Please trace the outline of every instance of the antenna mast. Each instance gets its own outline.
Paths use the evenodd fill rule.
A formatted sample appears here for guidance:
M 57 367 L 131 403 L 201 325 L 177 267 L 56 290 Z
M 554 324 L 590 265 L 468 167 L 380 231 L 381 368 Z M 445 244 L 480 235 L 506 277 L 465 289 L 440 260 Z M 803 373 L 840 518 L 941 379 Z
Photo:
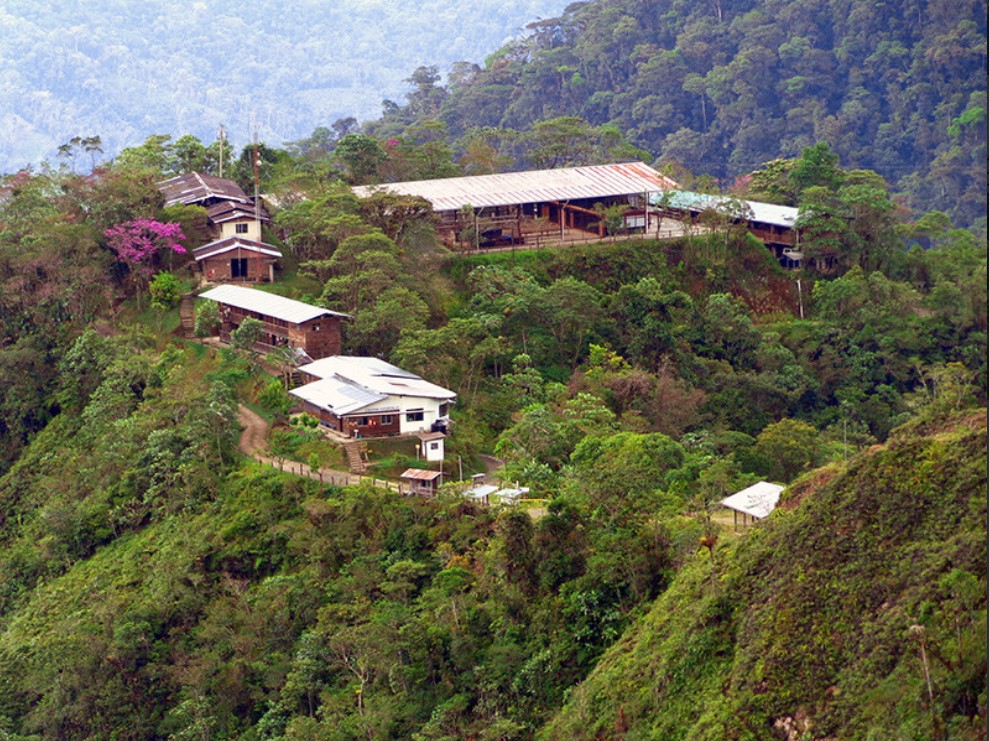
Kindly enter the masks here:
M 219 146 L 219 177 L 223 178 L 223 158 L 227 133 L 224 125 L 220 122 L 217 135 Z
M 253 133 L 253 166 L 254 188 L 254 204 L 258 241 L 261 241 L 261 227 L 260 210 L 259 187 L 259 179 L 260 163 L 258 137 L 258 128 L 254 113 L 252 111 L 251 116 L 251 122 Z

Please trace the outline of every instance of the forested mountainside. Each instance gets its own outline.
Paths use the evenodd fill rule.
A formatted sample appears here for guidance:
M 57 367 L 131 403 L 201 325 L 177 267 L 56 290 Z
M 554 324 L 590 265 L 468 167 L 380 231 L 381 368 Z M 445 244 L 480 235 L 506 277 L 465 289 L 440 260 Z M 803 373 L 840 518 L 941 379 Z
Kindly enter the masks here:
M 984 720 L 973 721 L 973 709 L 986 702 L 986 543 L 980 528 L 986 517 L 986 416 L 981 413 L 913 423 L 897 430 L 885 447 L 868 450 L 848 466 L 822 469 L 790 491 L 783 511 L 757 532 L 695 558 L 651 609 L 607 654 L 540 736 L 545 739 L 654 738 L 670 739 L 813 738 L 979 739 L 985 736 Z
M 246 333 L 221 348 L 199 342 L 213 319 L 200 308 L 194 337 L 179 331 L 182 298 L 200 283 L 191 250 L 211 240 L 204 208 L 165 204 L 156 182 L 185 171 L 219 169 L 249 186 L 255 157 L 162 130 L 108 158 L 94 130 L 64 142 L 62 165 L 0 176 L 0 739 L 255 739 L 808 738 L 984 738 L 986 731 L 986 488 L 987 308 L 985 205 L 985 4 L 735 3 L 580 2 L 478 65 L 456 64 L 446 87 L 431 62 L 414 69 L 406 107 L 390 103 L 379 121 L 339 120 L 291 143 L 258 145 L 258 172 L 273 219 L 263 238 L 284 253 L 270 291 L 349 314 L 343 352 L 384 358 L 458 394 L 446 447 L 448 481 L 486 470 L 496 456 L 499 478 L 530 489 L 519 506 L 486 506 L 449 485 L 435 498 L 402 497 L 372 480 L 346 488 L 255 461 L 238 448 L 239 418 L 249 408 L 265 419 L 267 458 L 297 470 L 342 466 L 342 451 L 292 411 L 277 358 L 262 363 Z M 428 202 L 382 192 L 358 200 L 350 185 L 654 156 L 692 187 L 741 176 L 734 192 L 801 206 L 802 250 L 828 259 L 789 272 L 737 222 L 711 213 L 673 240 L 628 235 L 619 223 L 605 244 L 457 254 L 438 243 Z M 211 13 L 304 70 L 337 30 L 318 25 L 325 4 L 311 3 L 320 42 L 289 48 L 257 39 L 261 10 L 198 4 L 179 23 L 234 75 L 258 82 L 266 67 L 236 62 L 237 34 L 213 35 L 203 17 Z M 144 86 L 161 78 L 94 31 L 72 34 L 56 78 L 72 86 L 116 53 Z M 763 479 L 788 486 L 780 512 L 737 533 L 720 500 Z M 383 478 L 423 465 L 406 440 L 367 444 L 372 473 Z M 185 97 L 212 117 L 215 74 Z M 52 19 L 47 8 L 26 4 L 0 18 Z M 189 57 L 173 56 L 176 79 L 198 81 Z M 176 17 L 156 7 L 148 22 Z M 79 4 L 63 17 L 90 18 Z
M 108 156 L 156 134 L 178 131 L 211 140 L 222 122 L 240 145 L 251 140 L 250 120 L 253 113 L 262 139 L 280 144 L 306 135 L 315 127 L 350 117 L 366 119 L 380 115 L 382 99 L 401 99 L 410 71 L 425 63 L 445 67 L 459 60 L 476 60 L 521 30 L 527 22 L 562 11 L 564 0 L 479 0 L 470 3 L 438 2 L 408 4 L 367 0 L 344 0 L 283 3 L 266 0 L 235 4 L 210 0 L 174 4 L 157 0 L 62 0 L 57 3 L 9 0 L 0 7 L 0 56 L 4 63 L 0 101 L 0 173 L 45 160 L 55 161 L 58 147 L 76 136 L 100 136 Z
M 273 290 L 349 313 L 344 352 L 380 356 L 458 393 L 446 456 L 450 479 L 485 469 L 480 453 L 502 458 L 501 476 L 530 488 L 531 501 L 517 507 L 484 506 L 450 489 L 435 499 L 406 498 L 372 484 L 342 488 L 257 463 L 237 452 L 237 406 L 252 404 L 274 427 L 266 443 L 274 459 L 333 467 L 340 453 L 307 425 L 289 423 L 287 393 L 244 342 L 217 350 L 176 335 L 179 297 L 196 279 L 188 249 L 207 240 L 202 208 L 163 207 L 156 170 L 135 153 L 85 176 L 65 170 L 7 175 L 0 186 L 0 436 L 0 734 L 9 739 L 141 739 L 564 738 L 581 725 L 605 737 L 659 734 L 763 738 L 775 733 L 825 738 L 866 733 L 893 712 L 902 733 L 976 738 L 985 733 L 985 548 L 986 244 L 936 211 L 912 222 L 858 220 L 832 274 L 783 271 L 764 245 L 726 225 L 664 241 L 643 238 L 579 247 L 458 256 L 437 245 L 427 207 L 385 195 L 361 201 L 304 156 L 283 152 L 278 181 L 294 186 L 265 237 L 286 253 Z M 783 512 L 737 536 L 719 512 L 720 499 L 761 479 L 791 484 Z M 863 183 L 888 200 L 880 178 L 839 168 L 814 148 L 789 165 L 800 175 L 813 163 L 826 182 L 785 180 L 827 193 Z M 382 472 L 420 465 L 405 442 L 373 457 Z M 170 237 L 125 250 L 117 238 L 124 226 Z M 924 240 L 907 250 L 900 233 Z
M 700 3 L 677 0 L 602 0 L 572 3 L 560 17 L 530 25 L 531 34 L 491 54 L 483 64 L 458 64 L 443 87 L 423 78 L 403 108 L 393 110 L 366 128 L 382 137 L 398 136 L 410 123 L 433 119 L 443 122 L 469 155 L 484 146 L 512 154 L 515 134 L 541 127 L 543 137 L 559 141 L 553 160 L 528 158 L 525 167 L 587 160 L 590 128 L 613 124 L 649 155 L 731 184 L 772 159 L 793 157 L 817 141 L 827 141 L 846 167 L 875 170 L 893 184 L 913 209 L 942 209 L 966 226 L 986 217 L 986 4 L 980 0 L 868 2 L 844 0 L 714 0 Z

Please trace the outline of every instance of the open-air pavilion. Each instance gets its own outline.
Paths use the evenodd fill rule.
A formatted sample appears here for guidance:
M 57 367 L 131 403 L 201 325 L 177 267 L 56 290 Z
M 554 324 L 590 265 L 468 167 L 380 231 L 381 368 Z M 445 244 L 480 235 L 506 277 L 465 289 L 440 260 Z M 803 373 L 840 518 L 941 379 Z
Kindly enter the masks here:
M 612 206 L 626 206 L 623 229 L 649 232 L 649 204 L 655 193 L 679 187 L 674 181 L 641 162 L 623 163 L 393 183 L 355 187 L 354 194 L 364 199 L 378 192 L 420 197 L 430 202 L 437 219 L 439 237 L 450 246 L 457 244 L 471 248 L 523 245 L 533 246 L 584 239 L 602 239 L 606 234 L 603 209 Z
M 769 516 L 778 504 L 781 493 L 785 487 L 767 482 L 761 481 L 721 500 L 721 505 L 733 511 L 735 528 L 738 528 L 740 513 L 742 517 L 742 525 L 748 525 Z

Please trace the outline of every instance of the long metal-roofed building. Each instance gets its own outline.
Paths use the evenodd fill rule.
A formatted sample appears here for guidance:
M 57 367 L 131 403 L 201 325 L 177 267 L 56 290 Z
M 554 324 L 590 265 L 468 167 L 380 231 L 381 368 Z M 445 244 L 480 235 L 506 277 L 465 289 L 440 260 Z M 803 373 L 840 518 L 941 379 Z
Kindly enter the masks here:
M 646 213 L 651 194 L 679 187 L 675 182 L 640 161 L 628 163 L 576 167 L 393 183 L 355 187 L 353 192 L 362 199 L 379 192 L 421 197 L 430 202 L 438 219 L 440 237 L 450 245 L 462 240 L 477 246 L 494 246 L 526 243 L 534 234 L 561 234 L 566 230 L 577 230 L 604 237 L 604 222 L 599 207 L 618 205 L 630 206 L 625 222 L 648 228 Z M 465 232 L 469 232 L 469 240 L 463 240 Z
M 341 323 L 350 316 L 264 291 L 235 285 L 221 285 L 199 294 L 199 298 L 213 301 L 218 304 L 221 321 L 219 333 L 222 340 L 229 341 L 232 332 L 249 316 L 263 323 L 263 335 L 257 344 L 260 350 L 266 351 L 281 348 L 295 349 L 300 361 L 307 362 L 319 358 L 339 354 L 341 347 Z

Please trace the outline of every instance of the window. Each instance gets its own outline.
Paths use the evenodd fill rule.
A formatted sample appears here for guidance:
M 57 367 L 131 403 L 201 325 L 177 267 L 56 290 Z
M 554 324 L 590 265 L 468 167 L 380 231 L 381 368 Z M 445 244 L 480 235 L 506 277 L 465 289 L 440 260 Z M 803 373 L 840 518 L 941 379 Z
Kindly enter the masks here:
M 235 234 L 247 234 L 250 226 L 246 223 L 239 223 L 235 225 Z
M 448 415 L 449 411 L 449 404 L 444 403 L 439 406 L 439 416 L 444 417 Z
M 434 442 L 430 443 L 430 449 L 433 450 L 438 450 L 439 448 L 439 443 L 437 442 Z
M 381 425 L 389 425 L 393 423 L 393 415 L 381 415 Z
M 424 421 L 424 413 L 421 411 L 411 411 L 406 413 L 406 421 L 409 422 Z

